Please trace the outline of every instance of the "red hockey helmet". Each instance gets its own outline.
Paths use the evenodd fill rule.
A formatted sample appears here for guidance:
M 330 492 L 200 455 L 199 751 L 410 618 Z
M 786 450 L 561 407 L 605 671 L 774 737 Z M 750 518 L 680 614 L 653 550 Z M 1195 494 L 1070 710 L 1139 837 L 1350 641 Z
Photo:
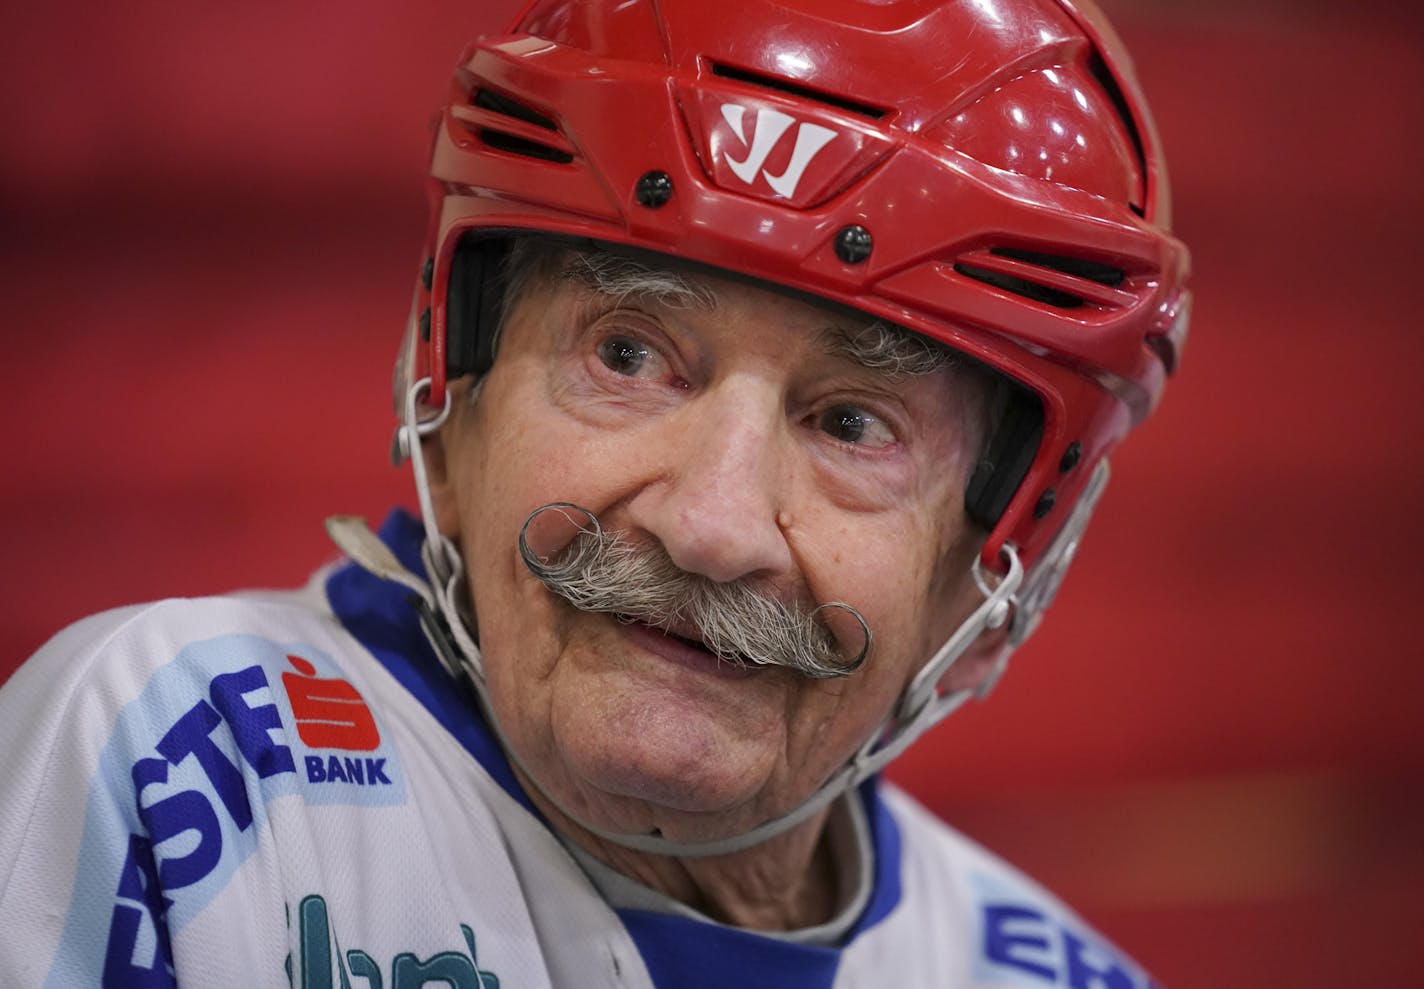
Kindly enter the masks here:
M 495 270 L 510 236 L 537 231 L 676 256 L 851 306 L 968 353 L 1015 383 L 1017 398 L 996 424 L 965 497 L 969 512 L 992 530 L 981 559 L 994 567 L 1007 540 L 1031 569 L 1080 499 L 1103 456 L 1152 409 L 1186 338 L 1188 252 L 1169 232 L 1168 187 L 1158 139 L 1121 45 L 1093 7 L 1074 0 L 534 0 L 503 35 L 480 39 L 462 57 L 434 138 L 428 253 L 417 292 L 412 378 L 430 377 L 430 402 L 441 404 L 447 380 L 487 369 L 499 304 Z

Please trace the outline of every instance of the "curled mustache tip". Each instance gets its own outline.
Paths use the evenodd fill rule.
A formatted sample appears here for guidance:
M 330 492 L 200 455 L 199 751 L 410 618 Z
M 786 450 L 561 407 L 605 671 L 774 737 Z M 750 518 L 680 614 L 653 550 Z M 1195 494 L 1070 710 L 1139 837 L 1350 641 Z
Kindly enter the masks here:
M 567 567 L 571 561 L 566 561 L 563 566 L 552 565 L 552 555 L 536 553 L 529 544 L 529 529 L 541 515 L 550 512 L 558 512 L 574 529 L 571 538 L 575 543 L 581 535 L 590 535 L 596 538 L 603 538 L 603 529 L 596 516 L 590 511 L 570 502 L 554 502 L 536 508 L 526 519 L 521 528 L 518 539 L 520 554 L 526 565 L 542 580 L 545 573 L 554 574 Z M 586 527 L 575 519 L 574 514 L 587 519 Z
M 864 616 L 855 608 L 848 604 L 838 601 L 831 601 L 817 606 L 810 614 L 813 618 L 826 609 L 836 609 L 845 611 L 854 618 L 860 627 L 863 637 L 863 644 L 856 656 L 842 667 L 834 676 L 847 676 L 859 670 L 867 661 L 873 641 L 873 634 Z

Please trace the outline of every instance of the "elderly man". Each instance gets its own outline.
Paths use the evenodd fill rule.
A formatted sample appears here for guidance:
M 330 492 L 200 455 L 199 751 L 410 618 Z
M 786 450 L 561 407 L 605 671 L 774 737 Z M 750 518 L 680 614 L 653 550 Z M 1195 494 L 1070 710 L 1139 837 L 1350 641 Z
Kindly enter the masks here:
M 1153 407 L 1186 334 L 1185 250 L 1169 235 L 1165 182 L 1156 137 L 1116 40 L 1093 11 L 1075 0 L 839 2 L 541 0 L 464 56 L 434 139 L 431 237 L 397 371 L 397 457 L 412 460 L 421 518 L 394 513 L 377 536 L 350 517 L 328 523 L 349 559 L 320 572 L 304 591 L 163 603 L 96 616 L 57 636 L 3 691 L 0 830 L 0 980 L 4 985 L 581 986 L 1146 986 L 1146 977 L 1046 893 L 876 779 L 879 771 L 927 728 L 991 682 L 1051 599 L 1106 478 L 1106 452 Z

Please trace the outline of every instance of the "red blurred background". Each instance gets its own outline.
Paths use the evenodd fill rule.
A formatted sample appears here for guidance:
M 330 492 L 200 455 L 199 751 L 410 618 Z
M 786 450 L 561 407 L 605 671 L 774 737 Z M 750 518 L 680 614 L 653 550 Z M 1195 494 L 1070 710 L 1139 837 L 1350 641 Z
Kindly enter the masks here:
M 1411 604 L 1421 585 L 1424 418 L 1416 393 L 1424 362 L 1414 289 L 1422 277 L 1424 13 L 1384 0 L 1352 3 L 1111 0 L 1106 6 L 1133 50 L 1172 160 L 1178 231 L 1195 250 L 1197 320 L 1183 370 L 1157 415 L 1116 459 L 1116 477 L 1058 605 L 991 701 L 957 715 L 896 766 L 895 775 L 944 816 L 1053 886 L 1171 987 L 1418 985 L 1424 868 L 1424 634 Z M 335 510 L 379 517 L 391 502 L 411 502 L 406 474 L 387 467 L 389 363 L 406 316 L 424 222 L 421 182 L 427 122 L 461 46 L 491 16 L 450 0 L 233 5 L 59 1 L 4 10 L 0 93 L 0 296 L 6 336 L 0 381 L 8 440 L 0 494 L 0 677 L 64 624 L 98 609 L 143 599 L 295 583 L 331 553 L 319 521 Z M 515 0 L 487 0 L 481 10 L 510 10 Z

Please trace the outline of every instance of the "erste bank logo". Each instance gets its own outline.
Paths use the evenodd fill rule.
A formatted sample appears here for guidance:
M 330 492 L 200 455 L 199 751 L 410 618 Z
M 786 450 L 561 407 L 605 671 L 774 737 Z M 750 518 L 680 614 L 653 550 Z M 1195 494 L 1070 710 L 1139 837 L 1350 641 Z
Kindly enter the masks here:
M 372 752 L 380 746 L 380 734 L 373 717 L 363 698 L 348 681 L 337 678 L 319 678 L 312 662 L 290 654 L 287 659 L 296 672 L 284 672 L 282 681 L 296 724 L 298 736 L 308 748 L 342 750 L 346 752 Z M 304 757 L 305 775 L 309 783 L 345 783 L 363 786 L 390 785 L 391 781 L 385 771 L 386 758 L 332 754 L 326 756 L 311 754 Z
M 239 866 L 256 848 L 272 799 L 298 793 L 307 804 L 389 805 L 405 801 L 402 773 L 364 698 L 347 679 L 319 672 L 335 665 L 314 651 L 306 656 L 256 636 L 228 636 L 191 645 L 152 676 L 144 693 L 122 711 L 110 742 L 101 755 L 96 792 L 105 796 L 86 811 L 83 857 L 122 863 L 116 874 L 105 868 L 82 871 L 75 893 L 76 910 L 108 909 L 108 936 L 94 974 L 103 986 L 168 986 L 173 983 L 170 931 L 182 928 L 230 879 Z
M 722 150 L 726 163 L 736 176 L 749 185 L 753 185 L 759 174 L 779 196 L 792 199 L 811 161 L 838 135 L 835 130 L 810 122 L 798 122 L 794 117 L 773 108 L 766 107 L 757 112 L 749 135 L 747 129 L 747 108 L 737 103 L 723 103 L 720 108 L 722 116 L 746 148 L 745 157 L 738 161 L 727 147 Z M 793 123 L 797 125 L 789 161 L 778 175 L 764 168 L 768 159 Z

